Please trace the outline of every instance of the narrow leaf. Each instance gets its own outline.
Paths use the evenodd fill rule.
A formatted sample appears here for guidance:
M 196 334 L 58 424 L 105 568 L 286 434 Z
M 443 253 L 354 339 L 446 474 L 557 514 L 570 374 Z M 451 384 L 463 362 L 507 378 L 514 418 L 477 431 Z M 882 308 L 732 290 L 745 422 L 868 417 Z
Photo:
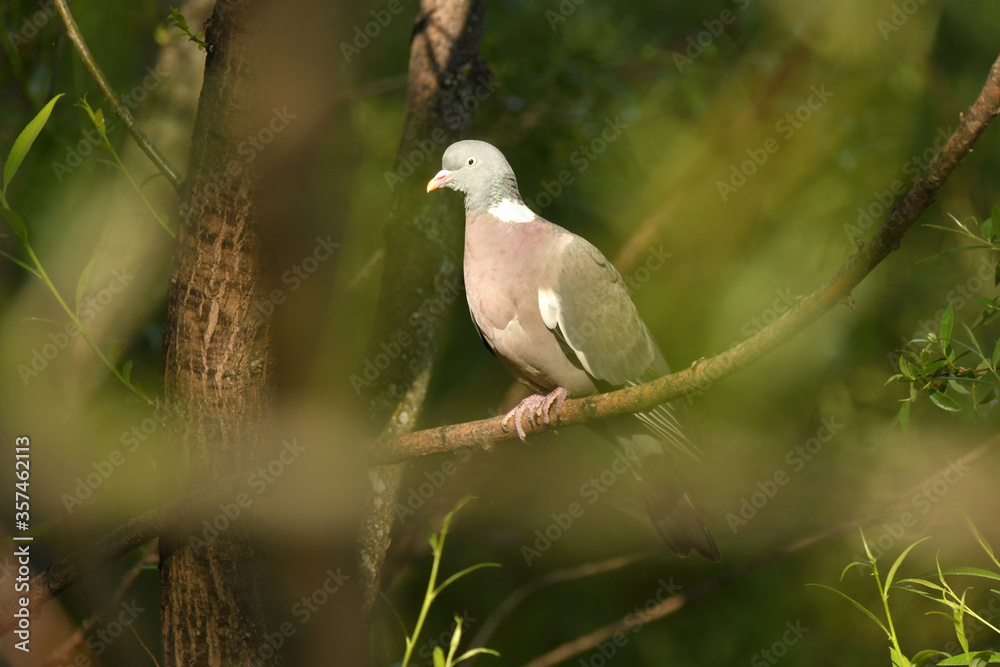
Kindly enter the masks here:
M 127 360 L 123 365 L 121 373 L 125 381 L 131 383 L 131 373 L 133 366 L 132 360 Z
M 0 192 L 5 192 L 8 186 L 28 152 L 49 118 L 55 104 L 64 93 L 60 93 L 50 100 L 42 109 L 27 125 L 15 140 L 4 165 L 2 186 Z
M 959 567 L 942 568 L 941 574 L 945 575 L 968 576 L 972 576 L 989 579 L 1000 582 L 1000 574 L 986 569 L 966 566 L 957 566 Z
M 889 646 L 891 661 L 893 667 L 911 667 L 911 662 L 893 646 Z
M 965 655 L 951 657 L 937 663 L 938 666 L 945 667 L 949 667 L 963 665 L 968 665 L 972 667 L 980 667 L 989 664 L 996 664 L 1000 663 L 1000 653 L 987 651 L 982 651 L 971 656 L 971 659 Z
M 821 587 L 835 593 L 843 598 L 867 616 L 880 627 L 886 636 L 891 638 L 891 635 L 887 628 L 880 619 L 876 617 L 873 613 L 849 596 L 834 588 L 821 584 L 810 583 L 806 585 Z
M 464 569 L 454 574 L 444 581 L 433 593 L 436 596 L 449 585 L 465 575 L 482 568 L 491 567 L 501 567 L 501 564 L 497 563 L 480 563 Z
M 2 206 L 0 206 L 0 212 L 8 222 L 15 234 L 23 244 L 27 244 L 27 229 L 23 221 L 20 216 L 10 209 Z
M 904 437 L 908 437 L 908 431 L 911 401 L 904 401 L 899 411 L 899 420 Z
M 932 390 L 930 393 L 930 400 L 941 409 L 952 412 L 957 412 L 961 411 L 961 407 L 955 400 L 943 393 Z
M 0 256 L 5 257 L 25 270 L 39 278 L 41 277 L 37 270 L 16 257 L 7 253 L 3 251 L 0 251 Z
M 999 568 L 1000 566 L 1000 562 L 997 558 L 990 543 L 986 539 L 978 530 L 971 518 L 966 513 L 963 518 L 967 526 L 973 534 L 974 537 L 990 558 Z
M 463 661 L 476 655 L 485 654 L 500 657 L 501 654 L 496 650 L 485 648 L 474 648 L 464 653 L 458 658 L 457 658 L 453 664 L 457 664 L 463 662 Z
M 440 646 L 435 646 L 433 652 L 433 663 L 434 667 L 445 667 L 446 664 L 444 654 Z
M 937 650 L 927 649 L 928 650 L 921 651 L 914 656 L 911 662 L 914 667 L 920 667 L 931 662 L 940 656 L 951 657 L 947 654 Z
M 887 595 L 888 590 L 894 579 L 896 572 L 911 550 L 930 537 L 925 537 L 915 542 L 906 548 L 897 558 L 891 567 L 886 577 L 883 592 Z
M 941 321 L 939 329 L 939 334 L 942 346 L 947 346 L 950 340 L 954 322 L 954 316 L 953 305 L 949 302 Z

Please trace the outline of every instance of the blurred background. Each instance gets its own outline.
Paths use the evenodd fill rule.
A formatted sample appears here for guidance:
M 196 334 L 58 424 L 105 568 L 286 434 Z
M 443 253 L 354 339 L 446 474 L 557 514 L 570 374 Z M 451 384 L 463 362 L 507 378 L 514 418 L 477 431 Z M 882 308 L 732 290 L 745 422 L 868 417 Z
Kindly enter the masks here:
M 571 656 L 565 664 L 889 664 L 885 634 L 848 603 L 808 583 L 835 585 L 875 611 L 881 608 L 871 576 L 844 567 L 865 553 L 855 522 L 864 526 L 883 574 L 903 548 L 927 536 L 899 572 L 910 577 L 943 566 L 991 564 L 962 520 L 964 511 L 988 540 L 1000 545 L 995 401 L 949 413 L 922 399 L 913 406 L 907 436 L 893 423 L 908 387 L 885 381 L 898 370 L 898 349 L 937 326 L 950 303 L 958 325 L 976 321 L 982 299 L 995 298 L 993 255 L 973 250 L 918 263 L 964 242 L 957 236 L 919 225 L 854 293 L 854 308 L 838 307 L 779 350 L 688 401 L 704 456 L 684 472 L 724 555 L 721 564 L 667 554 L 649 525 L 633 480 L 608 474 L 615 452 L 585 428 L 567 429 L 481 451 L 414 461 L 407 468 L 382 589 L 410 628 L 417 615 L 431 565 L 423 519 L 435 524 L 466 494 L 478 496 L 456 518 L 444 553 L 443 574 L 488 560 L 504 567 L 478 571 L 452 585 L 432 609 L 413 664 L 429 664 L 432 643 L 448 641 L 455 614 L 465 617 L 464 640 L 481 633 L 502 658 L 479 657 L 479 664 L 518 665 L 647 605 L 669 583 L 685 602 L 664 618 L 628 627 L 623 639 Z M 614 261 L 669 362 L 678 370 L 745 339 L 826 280 L 872 234 L 976 97 L 1000 48 L 1000 9 L 995 2 L 620 2 L 507 2 L 488 5 L 482 53 L 495 78 L 474 112 L 473 137 L 496 144 L 514 167 L 525 202 L 545 217 L 587 238 Z M 338 616 L 319 607 L 304 622 L 293 606 L 339 571 L 355 577 L 351 555 L 364 485 L 356 454 L 380 425 L 369 423 L 365 376 L 382 268 L 383 228 L 391 211 L 393 174 L 426 182 L 440 167 L 435 163 L 398 164 L 409 40 L 417 5 L 408 1 L 360 47 L 356 37 L 387 5 L 369 2 L 327 8 L 336 76 L 314 98 L 332 106 L 330 116 L 287 134 L 313 146 L 314 174 L 299 184 L 286 224 L 267 249 L 285 298 L 271 311 L 277 363 L 275 438 L 305 447 L 261 492 L 262 525 L 273 539 L 293 544 L 284 574 L 272 582 L 278 609 L 303 629 L 288 641 L 292 664 L 323 664 L 338 653 L 323 636 Z M 109 139 L 151 206 L 176 229 L 176 199 L 113 116 L 66 39 L 51 4 L 9 0 L 0 9 L 5 36 L 0 71 L 0 148 L 5 156 L 19 132 L 54 94 L 67 93 L 6 193 L 42 265 L 108 357 L 153 396 L 158 386 L 164 306 L 173 241 L 95 140 L 82 97 L 109 118 Z M 32 511 L 38 570 L 170 495 L 157 472 L 171 455 L 156 413 L 116 382 L 80 336 L 66 336 L 66 317 L 43 282 L 6 257 L 0 259 L 0 430 L 6 443 L 25 433 L 33 438 Z M 72 8 L 97 60 L 158 147 L 184 172 L 205 54 L 177 34 L 166 2 L 102 3 L 78 0 Z M 411 316 L 412 327 L 446 316 L 447 330 L 420 427 L 479 420 L 509 407 L 512 379 L 477 339 L 458 285 Z M 950 217 L 985 220 L 997 202 L 1000 129 L 991 126 L 919 222 L 953 227 Z M 88 580 L 48 606 L 31 664 L 42 664 L 116 588 L 135 558 Z M 158 655 L 158 575 L 145 569 L 125 597 L 144 608 L 120 639 L 81 647 L 91 664 L 153 664 L 135 634 Z M 954 628 L 933 603 L 900 590 L 890 598 L 904 653 L 952 647 Z M 370 640 L 375 664 L 390 665 L 402 657 L 403 635 L 386 605 L 376 615 Z M 969 607 L 997 617 L 1000 599 L 983 581 L 970 580 Z M 210 3 L 192 2 L 179 9 L 199 33 Z M 5 223 L 0 250 L 23 260 L 25 251 Z M 971 630 L 972 647 L 1000 649 L 1000 635 Z M 501 620 L 505 602 L 525 585 L 537 587 Z M 990 351 L 999 333 L 996 324 L 975 330 Z M 629 555 L 600 573 L 573 569 Z M 309 97 L 299 97 L 288 112 L 308 118 Z M 568 527 L 559 525 L 574 502 L 583 510 Z M 0 574 L 6 599 L 12 574 Z

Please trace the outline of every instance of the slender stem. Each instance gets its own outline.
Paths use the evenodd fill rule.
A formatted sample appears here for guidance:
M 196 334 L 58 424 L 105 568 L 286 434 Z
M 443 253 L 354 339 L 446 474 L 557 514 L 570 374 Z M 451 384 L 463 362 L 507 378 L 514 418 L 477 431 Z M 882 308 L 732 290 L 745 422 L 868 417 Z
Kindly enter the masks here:
M 428 585 L 417 621 L 414 628 L 412 638 L 408 638 L 406 650 L 402 662 L 402 667 L 407 667 L 413 650 L 417 642 L 420 632 L 436 593 L 436 582 L 441 556 L 443 552 L 443 542 L 444 532 L 443 530 L 441 536 L 434 550 L 431 574 L 429 578 Z
M 171 230 L 167 223 L 155 210 L 120 159 L 117 153 L 105 137 L 105 146 L 109 149 L 121 171 L 122 171 L 127 179 L 146 207 L 160 225 L 172 238 L 176 238 L 175 232 Z
M 135 120 L 126 106 L 120 100 L 92 55 L 65 0 L 53 0 L 66 27 L 67 33 L 87 69 L 116 114 L 125 125 L 139 146 L 178 193 L 182 190 L 183 179 L 169 161 L 155 146 Z
M 78 329 L 81 335 L 101 361 L 120 382 L 134 394 L 148 405 L 153 406 L 154 402 L 128 380 L 122 374 L 115 365 L 103 352 L 87 331 L 74 310 L 69 307 L 48 275 L 29 244 L 25 242 L 24 246 L 30 258 L 39 277 L 54 296 L 62 309 Z

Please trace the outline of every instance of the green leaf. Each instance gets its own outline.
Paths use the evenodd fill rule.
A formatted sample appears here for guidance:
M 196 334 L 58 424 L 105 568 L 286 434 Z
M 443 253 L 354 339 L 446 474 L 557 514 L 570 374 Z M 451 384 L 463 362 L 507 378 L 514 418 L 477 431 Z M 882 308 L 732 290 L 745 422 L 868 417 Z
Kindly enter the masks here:
M 503 567 L 498 563 L 480 563 L 464 569 L 454 574 L 444 581 L 434 592 L 434 596 L 437 596 L 442 590 L 462 577 L 476 570 L 488 567 Z
M 932 402 L 940 408 L 947 411 L 956 412 L 961 411 L 961 407 L 955 400 L 943 393 L 933 390 L 930 393 L 930 398 Z
M 909 379 L 911 379 L 916 376 L 916 372 L 908 361 L 905 357 L 905 354 L 901 354 L 899 358 L 899 368 L 903 376 Z
M 15 234 L 23 244 L 27 245 L 27 237 L 28 239 L 27 229 L 22 219 L 12 210 L 3 206 L 0 206 L 0 211 L 10 225 Z
M 3 183 L 0 191 L 5 193 L 8 186 L 28 152 L 49 118 L 55 104 L 64 93 L 60 93 L 50 100 L 42 109 L 27 125 L 15 140 L 5 163 L 3 171 Z
M 904 437 L 908 437 L 908 429 L 910 413 L 910 409 L 911 401 L 904 401 L 899 411 L 899 420 Z
M 994 219 L 1000 220 L 1000 218 L 994 218 L 990 217 L 981 224 L 981 232 L 984 238 L 988 241 L 992 238 L 992 228 Z
M 445 659 L 443 651 L 440 646 L 435 646 L 433 653 L 433 663 L 434 667 L 445 667 Z
M 999 568 L 1000 566 L 1000 562 L 997 558 L 990 543 L 986 539 L 978 530 L 970 517 L 965 513 L 963 517 L 967 526 L 973 534 L 974 537 L 990 558 Z
M 942 347 L 946 346 L 949 342 L 951 337 L 954 321 L 954 316 L 953 305 L 949 302 L 944 314 L 940 323 L 939 334 Z
M 914 656 L 912 660 L 912 665 L 915 667 L 921 667 L 926 664 L 927 664 L 941 656 L 950 657 L 949 654 L 935 650 L 929 649 L 927 650 L 921 651 Z
M 890 587 L 895 576 L 896 572 L 911 550 L 930 537 L 925 537 L 915 542 L 905 549 L 897 558 L 891 567 L 887 575 L 884 586 L 883 593 L 887 594 L 889 587 Z
M 961 665 L 968 665 L 972 667 L 978 667 L 983 665 L 1000 663 L 1000 653 L 987 651 L 984 651 L 973 654 L 970 658 L 965 655 L 951 657 L 937 663 L 938 666 L 945 667 L 949 667 Z
M 475 648 L 467 651 L 455 660 L 453 664 L 457 665 L 467 659 L 476 655 L 485 654 L 500 657 L 501 654 L 496 650 L 485 648 Z
M 850 569 L 854 568 L 858 568 L 861 572 L 872 569 L 871 563 L 855 560 L 846 566 L 839 577 L 842 582 L 844 577 Z
M 863 613 L 879 626 L 886 635 L 886 636 L 891 638 L 891 635 L 888 629 L 881 620 L 876 617 L 873 613 L 849 596 L 834 588 L 821 584 L 810 583 L 806 585 L 823 588 L 833 592 L 846 600 Z
M 943 568 L 940 574 L 947 575 L 951 575 L 972 576 L 984 578 L 1000 582 L 1000 574 L 996 573 L 992 571 L 980 568 L 965 566 L 957 566 L 959 567 Z
M 0 256 L 5 257 L 11 261 L 37 277 L 41 279 L 41 276 L 36 269 L 32 267 L 16 257 L 10 254 L 0 250 Z
M 989 391 L 979 402 L 980 405 L 984 405 L 989 403 L 997 399 L 998 392 L 996 387 L 992 387 Z
M 131 373 L 133 366 L 132 360 L 127 360 L 123 365 L 121 372 L 123 377 L 126 382 L 131 382 Z
M 910 661 L 895 648 L 896 647 L 889 647 L 891 660 L 893 667 L 910 667 L 911 665 Z
M 992 355 L 992 362 L 994 367 L 997 367 L 998 364 L 1000 364 L 1000 338 L 998 340 Z
M 995 283 L 995 287 L 1000 285 L 1000 261 L 999 259 L 995 267 L 994 277 Z

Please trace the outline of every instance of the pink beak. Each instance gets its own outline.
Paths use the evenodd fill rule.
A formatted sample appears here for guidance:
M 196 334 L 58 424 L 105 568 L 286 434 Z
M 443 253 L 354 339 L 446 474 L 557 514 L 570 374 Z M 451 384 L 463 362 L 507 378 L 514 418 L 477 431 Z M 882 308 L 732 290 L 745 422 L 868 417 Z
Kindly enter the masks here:
M 454 172 L 446 170 L 441 170 L 428 182 L 426 190 L 428 193 L 444 185 L 450 178 Z

